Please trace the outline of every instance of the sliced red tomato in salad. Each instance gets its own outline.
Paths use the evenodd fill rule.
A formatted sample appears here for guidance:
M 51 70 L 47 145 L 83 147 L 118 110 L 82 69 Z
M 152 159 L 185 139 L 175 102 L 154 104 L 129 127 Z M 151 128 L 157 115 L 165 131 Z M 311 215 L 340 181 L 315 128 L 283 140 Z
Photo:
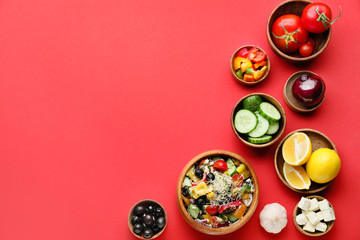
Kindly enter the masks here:
M 261 62 L 265 60 L 267 56 L 266 55 L 266 54 L 258 49 L 259 48 L 254 47 L 249 51 L 248 55 L 248 59 L 252 61 L 253 62 Z
M 210 205 L 206 207 L 206 212 L 210 214 L 210 215 L 214 215 L 218 212 L 219 208 L 219 206 L 215 205 Z
M 226 162 L 223 160 L 218 160 L 213 164 L 213 168 L 216 170 L 224 172 L 225 171 L 228 169 Z

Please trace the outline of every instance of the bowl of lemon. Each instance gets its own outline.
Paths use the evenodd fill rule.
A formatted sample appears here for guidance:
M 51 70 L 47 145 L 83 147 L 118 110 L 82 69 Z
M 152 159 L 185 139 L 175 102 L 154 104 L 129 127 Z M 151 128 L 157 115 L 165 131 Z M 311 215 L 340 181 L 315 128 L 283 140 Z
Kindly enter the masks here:
M 324 134 L 316 130 L 310 129 L 298 129 L 285 136 L 279 144 L 275 152 L 274 162 L 276 171 L 280 179 L 286 186 L 294 191 L 304 194 L 313 194 L 321 191 L 327 188 L 337 176 L 341 168 L 341 161 L 334 143 Z

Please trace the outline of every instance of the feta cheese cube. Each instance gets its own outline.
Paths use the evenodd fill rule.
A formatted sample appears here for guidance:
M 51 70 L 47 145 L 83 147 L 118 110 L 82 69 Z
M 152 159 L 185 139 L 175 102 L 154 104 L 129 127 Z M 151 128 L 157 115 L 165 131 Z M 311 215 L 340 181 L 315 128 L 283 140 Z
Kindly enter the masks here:
M 315 230 L 322 232 L 325 232 L 327 228 L 327 224 L 322 222 L 320 222 L 315 226 Z
M 330 207 L 329 209 L 330 211 L 330 217 L 331 221 L 335 220 L 336 218 L 335 219 L 335 214 L 333 208 Z
M 318 202 L 320 210 L 323 211 L 330 208 L 329 202 L 325 199 L 323 200 Z
M 298 224 L 299 225 L 305 225 L 308 221 L 308 220 L 305 215 L 305 214 L 302 213 L 296 216 L 296 221 Z
M 309 210 L 312 211 L 316 211 L 320 209 L 318 202 L 319 201 L 315 198 L 312 198 L 310 201 L 310 205 Z
M 305 215 L 311 211 L 309 211 L 301 210 L 304 215 L 305 213 Z
M 321 211 L 315 213 L 317 214 L 319 220 L 321 221 L 324 220 L 323 212 Z
M 320 221 L 316 213 L 311 211 L 306 215 L 306 216 L 313 226 L 314 225 L 315 225 L 320 222 Z
M 303 230 L 310 232 L 315 232 L 315 226 L 310 223 L 312 222 L 309 221 L 304 225 Z
M 302 197 L 299 203 L 298 202 L 298 207 L 303 210 L 308 211 L 310 207 L 310 200 L 306 198 Z
M 325 222 L 329 222 L 333 220 L 330 219 L 332 219 L 331 212 L 330 214 L 330 209 L 325 209 L 327 210 L 321 211 L 323 215 L 324 219 Z

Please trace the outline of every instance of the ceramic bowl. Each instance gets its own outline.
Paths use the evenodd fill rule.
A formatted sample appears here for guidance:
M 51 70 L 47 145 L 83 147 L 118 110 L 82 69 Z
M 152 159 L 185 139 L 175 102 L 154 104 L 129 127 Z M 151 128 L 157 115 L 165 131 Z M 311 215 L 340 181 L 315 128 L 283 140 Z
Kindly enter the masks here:
M 240 83 L 247 86 L 252 86 L 257 84 L 265 80 L 269 73 L 270 69 L 270 60 L 268 56 L 264 50 L 257 46 L 253 45 L 245 45 L 236 50 L 233 54 L 230 61 L 230 66 L 231 72 L 235 80 Z M 259 79 L 254 81 L 245 81 L 243 77 L 240 77 L 236 74 L 237 70 L 235 70 L 234 63 L 235 60 L 238 55 L 239 52 L 243 49 L 251 50 L 252 48 L 256 48 L 259 49 L 257 50 L 266 54 L 266 71 L 263 76 Z
M 327 136 L 320 132 L 316 130 L 310 129 L 299 129 L 290 133 L 283 138 L 279 144 L 275 152 L 274 162 L 276 171 L 278 176 L 283 183 L 289 188 L 294 191 L 303 194 L 312 194 L 317 193 L 324 190 L 331 184 L 333 180 L 327 183 L 321 184 L 311 181 L 310 189 L 305 189 L 301 190 L 293 188 L 286 180 L 284 176 L 283 170 L 283 166 L 285 162 L 283 158 L 282 151 L 282 147 L 287 138 L 293 134 L 297 132 L 302 132 L 306 134 L 310 139 L 312 146 L 312 152 L 320 148 L 328 148 L 333 149 L 336 153 L 337 151 L 336 147 L 333 143 Z
M 284 86 L 283 92 L 283 96 L 286 103 L 293 111 L 301 113 L 308 113 L 313 111 L 320 107 L 325 98 L 325 94 L 322 100 L 317 104 L 313 106 L 308 106 L 298 101 L 294 96 L 292 92 L 292 87 L 295 81 L 304 74 L 312 74 L 317 75 L 316 73 L 309 71 L 299 71 L 291 75 L 287 81 Z
M 302 211 L 297 204 L 293 212 L 293 221 L 296 228 L 303 234 L 309 236 L 321 236 L 329 232 L 333 226 L 335 221 L 335 220 L 328 222 L 326 222 L 327 226 L 327 228 L 325 232 L 322 232 L 317 230 L 314 232 L 309 232 L 304 230 L 303 227 L 298 224 L 296 220 L 296 216 L 303 212 Z M 325 199 L 324 197 L 315 195 L 311 195 L 313 196 L 308 196 L 305 198 L 311 199 L 315 198 L 319 201 L 321 201 Z M 331 203 L 329 202 L 330 207 L 334 209 Z
M 284 53 L 275 45 L 273 41 L 273 37 L 271 31 L 272 26 L 276 19 L 283 15 L 288 14 L 293 14 L 301 17 L 303 9 L 313 1 L 307 0 L 289 0 L 291 1 L 286 1 L 279 4 L 271 13 L 268 19 L 266 31 L 267 37 L 268 42 L 271 48 L 277 55 L 286 60 L 293 63 L 303 63 L 310 62 L 321 54 L 325 49 L 328 45 L 331 37 L 331 27 L 326 31 L 322 33 L 315 34 L 313 33 L 309 33 L 309 37 L 313 39 L 315 43 L 313 51 L 311 55 L 307 57 L 303 57 L 299 54 L 299 50 L 293 53 Z
M 248 146 L 256 148 L 260 148 L 267 147 L 273 144 L 280 139 L 285 129 L 286 125 L 286 115 L 284 110 L 281 104 L 273 97 L 267 94 L 263 93 L 251 93 L 241 98 L 235 105 L 232 111 L 231 116 L 231 125 L 234 133 L 242 142 Z M 247 98 L 256 95 L 261 96 L 262 100 L 272 104 L 279 110 L 281 115 L 281 119 L 279 120 L 280 126 L 279 130 L 274 134 L 272 139 L 270 142 L 259 144 L 251 143 L 247 140 L 247 136 L 246 134 L 242 134 L 240 133 L 236 130 L 234 121 L 236 113 L 241 109 L 243 108 L 243 101 Z
M 167 224 L 167 216 L 166 212 L 164 208 L 161 204 L 154 200 L 146 199 L 147 200 L 143 200 L 135 204 L 131 209 L 128 216 L 128 225 L 130 230 L 133 234 L 135 236 L 138 238 L 143 239 L 154 239 L 161 235 L 165 229 Z M 155 232 L 153 236 L 149 238 L 145 238 L 143 233 L 139 235 L 134 232 L 134 226 L 132 222 L 133 220 L 134 215 L 136 215 L 136 210 L 134 209 L 138 206 L 142 206 L 145 208 L 149 206 L 152 205 L 155 209 L 159 208 L 163 211 L 158 216 L 160 215 L 165 218 L 165 224 L 161 230 L 158 230 L 158 232 Z M 141 214 L 141 217 L 139 214 L 137 215 L 141 218 L 143 214 Z
M 235 231 L 244 226 L 249 220 L 252 216 L 256 209 L 258 203 L 259 193 L 259 184 L 255 173 L 253 169 L 249 163 L 242 157 L 232 152 L 227 151 L 223 150 L 210 150 L 212 151 L 207 151 L 196 156 L 190 161 L 186 165 L 182 171 L 179 178 L 177 186 L 177 201 L 179 209 L 183 217 L 188 224 L 193 228 L 200 232 L 211 235 L 222 235 L 230 233 Z M 243 217 L 232 224 L 228 226 L 215 228 L 202 224 L 191 217 L 187 210 L 186 204 L 184 202 L 182 194 L 182 185 L 186 174 L 193 165 L 203 159 L 212 158 L 215 157 L 220 157 L 226 159 L 231 158 L 244 164 L 250 173 L 251 178 L 254 186 L 253 199 L 247 211 Z

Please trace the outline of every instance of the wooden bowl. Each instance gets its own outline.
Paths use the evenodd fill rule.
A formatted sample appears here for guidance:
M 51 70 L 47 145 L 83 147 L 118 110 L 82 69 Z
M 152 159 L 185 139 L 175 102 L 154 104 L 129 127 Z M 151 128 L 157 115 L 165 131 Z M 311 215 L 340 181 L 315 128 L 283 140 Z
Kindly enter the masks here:
M 268 56 L 264 50 L 257 46 L 253 45 L 245 45 L 236 50 L 233 54 L 230 61 L 230 66 L 231 72 L 235 80 L 240 83 L 247 86 L 252 86 L 257 84 L 265 80 L 269 73 L 270 69 L 270 60 Z M 267 67 L 267 71 L 265 73 L 263 77 L 256 81 L 252 82 L 245 81 L 244 79 L 240 78 L 236 75 L 236 71 L 234 69 L 234 59 L 235 59 L 238 52 L 242 49 L 246 48 L 249 50 L 254 47 L 255 47 L 261 51 L 262 52 L 266 54 Z
M 222 235 L 230 233 L 235 231 L 240 228 L 244 226 L 247 221 L 251 218 L 256 208 L 258 203 L 259 193 L 259 184 L 255 173 L 253 169 L 249 163 L 242 157 L 234 153 L 228 151 L 222 150 L 210 150 L 212 151 L 207 151 L 196 156 L 189 162 L 186 165 L 180 175 L 177 186 L 177 201 L 179 209 L 183 217 L 188 224 L 195 229 L 200 232 L 211 235 Z M 255 190 L 253 194 L 253 200 L 249 208 L 244 217 L 231 225 L 226 227 L 214 228 L 203 225 L 192 218 L 188 212 L 183 202 L 182 197 L 182 184 L 184 180 L 186 174 L 189 169 L 197 162 L 202 159 L 214 157 L 219 156 L 225 158 L 232 158 L 237 160 L 244 164 L 249 171 L 251 175 L 252 181 L 254 185 Z
M 146 199 L 147 200 L 143 200 L 135 204 L 131 209 L 128 216 L 128 225 L 130 230 L 133 234 L 135 236 L 140 239 L 147 239 L 142 235 L 144 234 L 140 235 L 135 234 L 133 230 L 132 219 L 134 215 L 134 211 L 135 207 L 139 205 L 144 205 L 142 206 L 146 207 L 150 205 L 154 205 L 153 206 L 162 208 L 164 215 L 165 221 L 165 225 L 158 233 L 154 234 L 151 238 L 146 238 L 149 239 L 154 239 L 161 235 L 165 229 L 167 224 L 167 216 L 166 212 L 164 208 L 161 204 L 154 200 Z
M 304 74 L 311 74 L 318 75 L 310 71 L 299 71 L 291 75 L 287 81 L 284 86 L 283 92 L 283 96 L 286 103 L 293 111 L 301 113 L 308 113 L 313 111 L 320 107 L 325 97 L 317 104 L 311 107 L 304 104 L 298 101 L 293 95 L 292 91 L 292 87 L 295 81 Z
M 305 235 L 310 236 L 320 236 L 325 234 L 330 231 L 333 226 L 335 221 L 331 221 L 326 223 L 327 224 L 327 228 L 325 232 L 321 232 L 316 230 L 314 233 L 303 230 L 303 229 L 296 221 L 296 216 L 302 212 L 300 208 L 299 208 L 297 204 L 295 208 L 294 207 L 293 217 L 293 221 L 295 226 L 299 231 Z M 324 197 L 315 195 L 311 195 L 313 196 L 308 196 L 305 198 L 311 199 L 315 198 L 319 201 L 321 201 L 325 199 Z M 334 209 L 331 203 L 329 202 L 330 207 Z
M 282 153 L 282 146 L 286 139 L 296 132 L 303 132 L 309 137 L 312 144 L 312 152 L 320 148 L 326 148 L 333 149 L 336 153 L 337 151 L 336 147 L 333 143 L 327 136 L 320 132 L 316 130 L 310 129 L 299 129 L 292 132 L 285 136 L 279 144 L 275 152 L 274 162 L 276 171 L 278 176 L 283 183 L 289 188 L 294 191 L 303 194 L 312 194 L 317 193 L 327 188 L 331 184 L 333 180 L 327 183 L 321 184 L 312 181 L 310 188 L 306 190 L 307 189 L 300 190 L 293 188 L 286 180 L 283 173 L 283 169 L 284 161 Z
M 309 33 L 309 37 L 313 39 L 315 43 L 313 51 L 311 55 L 307 57 L 303 57 L 299 54 L 299 50 L 293 53 L 283 53 L 280 49 L 276 47 L 273 41 L 271 31 L 272 26 L 276 19 L 283 15 L 288 14 L 293 14 L 301 17 L 303 9 L 313 1 L 307 0 L 291 0 L 289 1 L 285 1 L 280 4 L 273 10 L 268 19 L 266 33 L 268 42 L 272 50 L 279 56 L 290 62 L 295 63 L 304 63 L 309 62 L 314 59 L 322 53 L 328 45 L 331 38 L 331 27 L 326 31 L 322 33 L 315 34 L 313 33 Z
M 256 148 L 262 148 L 267 147 L 273 144 L 277 141 L 279 140 L 285 129 L 286 125 L 286 115 L 284 110 L 281 104 L 273 97 L 267 94 L 263 93 L 251 93 L 241 98 L 235 105 L 232 111 L 231 116 L 231 124 L 233 131 L 238 138 L 245 144 L 248 146 Z M 269 142 L 261 144 L 257 144 L 251 143 L 247 141 L 247 136 L 246 134 L 242 134 L 237 131 L 235 127 L 234 121 L 236 113 L 241 109 L 242 109 L 242 103 L 244 99 L 253 95 L 257 95 L 261 96 L 263 100 L 268 102 L 272 104 L 279 110 L 282 117 L 279 121 L 280 125 L 280 129 L 278 131 L 274 136 L 273 134 L 273 139 Z

